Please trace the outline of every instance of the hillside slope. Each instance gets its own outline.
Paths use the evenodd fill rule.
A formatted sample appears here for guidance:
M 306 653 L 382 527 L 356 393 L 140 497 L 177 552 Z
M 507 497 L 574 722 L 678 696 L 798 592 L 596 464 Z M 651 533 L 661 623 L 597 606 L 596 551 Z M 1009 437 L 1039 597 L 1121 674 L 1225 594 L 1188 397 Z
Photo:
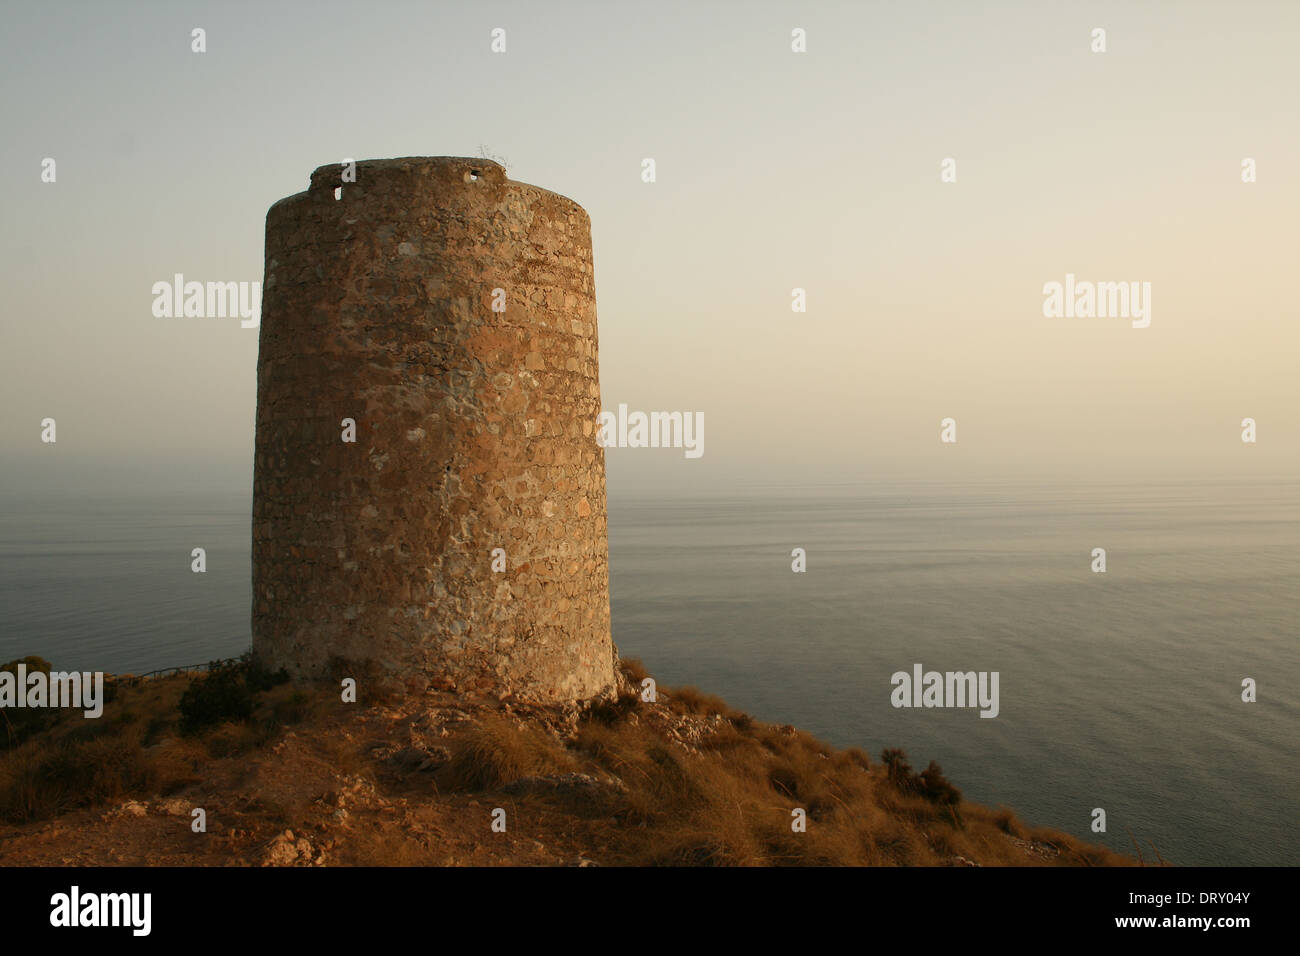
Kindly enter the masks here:
M 215 678 L 187 675 L 137 682 L 118 681 L 112 706 L 98 722 L 59 712 L 0 755 L 0 865 L 1123 865 L 1137 862 L 1055 831 L 1026 828 L 1010 812 L 968 804 L 935 766 L 917 775 L 900 751 L 886 751 L 880 763 L 858 750 L 836 751 L 795 728 L 763 724 L 694 689 L 661 690 L 655 703 L 641 701 L 634 690 L 644 675 L 636 661 L 623 661 L 623 689 L 617 700 L 593 706 L 540 707 L 510 700 L 468 699 L 447 689 L 412 698 L 341 703 L 337 685 L 306 690 L 283 685 L 250 691 L 251 713 L 245 718 L 198 727 L 180 721 L 180 703 L 187 688 Z M 203 809 L 207 832 L 192 832 L 193 809 Z

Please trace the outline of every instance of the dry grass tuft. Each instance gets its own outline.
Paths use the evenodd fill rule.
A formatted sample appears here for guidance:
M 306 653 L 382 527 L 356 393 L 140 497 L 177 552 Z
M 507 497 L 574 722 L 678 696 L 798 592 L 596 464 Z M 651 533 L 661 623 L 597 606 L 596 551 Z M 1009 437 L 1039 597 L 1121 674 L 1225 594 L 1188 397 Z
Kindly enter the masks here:
M 452 758 L 435 775 L 440 788 L 446 790 L 484 790 L 493 789 L 524 777 L 567 773 L 576 770 L 576 763 L 560 744 L 549 735 L 536 729 L 518 726 L 504 718 L 487 718 L 469 732 L 452 741 Z

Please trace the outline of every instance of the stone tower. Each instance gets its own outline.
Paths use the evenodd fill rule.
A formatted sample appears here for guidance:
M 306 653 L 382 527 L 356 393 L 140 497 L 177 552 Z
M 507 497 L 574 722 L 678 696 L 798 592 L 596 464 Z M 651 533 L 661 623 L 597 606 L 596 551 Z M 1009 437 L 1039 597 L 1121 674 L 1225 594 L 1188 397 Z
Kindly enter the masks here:
M 475 158 L 419 157 L 356 162 L 354 183 L 339 164 L 315 169 L 307 190 L 275 203 L 268 212 L 259 356 L 252 536 L 254 654 L 260 662 L 301 679 L 355 671 L 396 679 L 412 690 L 433 685 L 552 701 L 599 697 L 613 686 L 615 654 L 610 635 L 604 454 L 594 435 L 600 407 L 593 266 L 589 216 L 577 203 L 547 190 L 509 180 L 500 164 Z M 355 441 L 346 441 L 346 418 L 355 421 Z

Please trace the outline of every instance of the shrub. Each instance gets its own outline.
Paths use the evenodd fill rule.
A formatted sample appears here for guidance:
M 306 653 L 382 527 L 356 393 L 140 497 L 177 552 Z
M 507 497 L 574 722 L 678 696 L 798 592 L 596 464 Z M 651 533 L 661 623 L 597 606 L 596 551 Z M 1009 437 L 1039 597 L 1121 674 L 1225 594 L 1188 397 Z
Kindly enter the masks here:
M 918 789 L 918 778 L 907 759 L 905 751 L 898 748 L 887 748 L 882 751 L 880 760 L 886 767 L 888 781 L 898 790 L 903 793 L 915 793 Z
M 919 775 L 921 794 L 933 803 L 952 806 L 960 803 L 962 796 L 960 790 L 946 779 L 939 764 L 932 759 L 926 770 Z
M 0 747 L 6 748 L 16 746 L 29 737 L 46 729 L 59 720 L 59 710 L 52 707 L 37 707 L 9 708 L 0 709 Z M 51 669 L 50 662 L 37 656 L 28 656 L 0 665 L 0 670 L 17 676 L 18 665 L 25 665 L 27 675 L 40 672 L 48 675 Z M 26 694 L 26 688 L 20 687 L 15 689 L 20 696 Z
M 882 750 L 881 760 L 885 765 L 889 782 L 901 793 L 921 796 L 933 804 L 954 806 L 962 801 L 961 791 L 946 779 L 939 764 L 932 759 L 925 771 L 918 774 L 912 769 L 903 750 L 896 748 Z
M 231 665 L 214 664 L 208 673 L 192 682 L 180 699 L 179 706 L 181 717 L 179 727 L 182 734 L 189 736 L 226 721 L 245 721 L 251 716 L 253 708 L 253 695 L 245 679 L 247 666 L 242 662 Z

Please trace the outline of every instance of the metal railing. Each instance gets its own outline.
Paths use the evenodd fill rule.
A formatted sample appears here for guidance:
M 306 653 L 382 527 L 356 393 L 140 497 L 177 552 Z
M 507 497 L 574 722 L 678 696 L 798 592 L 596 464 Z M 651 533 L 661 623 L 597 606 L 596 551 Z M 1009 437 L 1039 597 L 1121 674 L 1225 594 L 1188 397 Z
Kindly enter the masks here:
M 180 666 L 158 669 L 140 674 L 124 675 L 115 679 L 128 686 L 133 686 L 147 679 L 154 679 L 183 673 L 200 672 L 206 672 L 216 668 L 239 663 L 242 659 L 242 655 L 235 657 L 210 661 L 200 664 Z

